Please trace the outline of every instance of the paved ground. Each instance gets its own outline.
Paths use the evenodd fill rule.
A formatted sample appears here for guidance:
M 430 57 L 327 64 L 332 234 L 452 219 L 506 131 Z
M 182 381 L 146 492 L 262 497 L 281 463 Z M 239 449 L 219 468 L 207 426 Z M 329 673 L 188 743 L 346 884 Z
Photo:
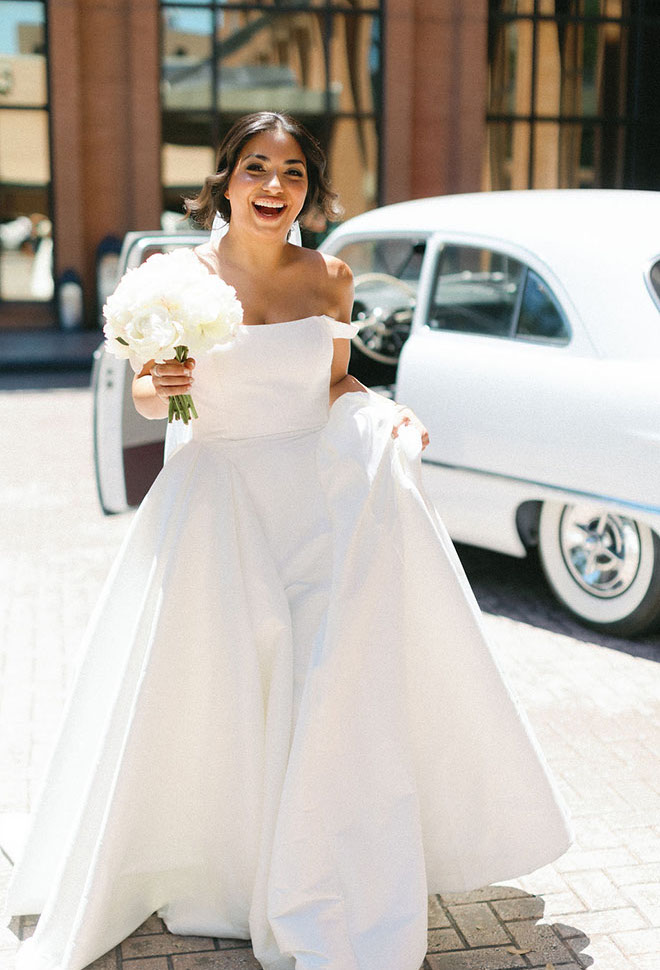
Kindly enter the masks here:
M 594 966 L 598 970 L 658 970 L 660 966 L 660 638 L 636 643 L 598 637 L 575 624 L 552 602 L 534 565 L 462 547 L 460 552 L 483 608 L 497 654 L 525 705 L 573 814 L 578 841 L 558 862 L 510 884 L 487 887 L 478 892 L 430 899 L 429 948 L 424 970 L 498 970 L 502 968 L 574 968 Z M 103 517 L 97 505 L 91 461 L 91 400 L 85 389 L 0 392 L 0 529 L 4 540 L 0 554 L 0 812 L 26 812 L 45 763 L 49 741 L 56 726 L 82 629 L 115 551 L 127 527 L 128 517 Z M 247 970 L 257 966 L 247 945 L 236 941 L 171 936 L 154 917 L 96 965 L 104 970 Z M 18 939 L 29 935 L 37 919 L 22 916 L 0 931 L 0 970 L 12 967 Z M 0 894 L 8 879 L 11 864 L 0 853 Z

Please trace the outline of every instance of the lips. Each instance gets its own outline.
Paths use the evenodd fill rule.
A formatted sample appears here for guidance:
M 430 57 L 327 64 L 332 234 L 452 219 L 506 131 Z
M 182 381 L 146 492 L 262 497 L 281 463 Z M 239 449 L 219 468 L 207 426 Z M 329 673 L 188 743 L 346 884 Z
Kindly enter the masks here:
M 253 202 L 253 207 L 261 217 L 269 219 L 276 219 L 286 210 L 286 203 L 281 200 L 269 199 L 260 199 Z

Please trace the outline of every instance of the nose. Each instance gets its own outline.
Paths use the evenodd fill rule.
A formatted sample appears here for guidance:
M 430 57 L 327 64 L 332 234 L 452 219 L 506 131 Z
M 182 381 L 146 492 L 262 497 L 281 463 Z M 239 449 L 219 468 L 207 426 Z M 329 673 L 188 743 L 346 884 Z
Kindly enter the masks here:
M 274 169 L 271 173 L 267 174 L 264 180 L 264 187 L 275 190 L 281 189 L 281 183 L 277 173 Z

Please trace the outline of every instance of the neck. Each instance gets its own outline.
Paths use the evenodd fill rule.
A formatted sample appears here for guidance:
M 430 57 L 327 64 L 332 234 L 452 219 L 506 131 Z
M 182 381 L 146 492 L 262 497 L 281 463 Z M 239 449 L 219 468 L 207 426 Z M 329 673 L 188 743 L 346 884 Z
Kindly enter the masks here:
M 239 226 L 230 223 L 227 232 L 218 245 L 218 249 L 222 256 L 237 266 L 253 269 L 257 267 L 266 271 L 273 271 L 281 264 L 287 243 L 286 239 L 276 238 L 266 239 L 262 236 L 243 229 Z

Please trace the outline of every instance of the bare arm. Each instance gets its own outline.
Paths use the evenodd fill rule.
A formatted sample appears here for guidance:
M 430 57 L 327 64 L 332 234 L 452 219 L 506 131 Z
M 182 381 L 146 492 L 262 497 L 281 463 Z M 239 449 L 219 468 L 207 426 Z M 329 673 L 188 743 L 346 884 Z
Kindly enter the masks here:
M 171 395 L 190 393 L 194 379 L 191 375 L 196 361 L 189 357 L 184 364 L 174 359 L 158 364 L 151 359 L 133 379 L 132 388 L 132 396 L 137 412 L 147 419 L 160 419 L 168 416 L 169 399 Z
M 333 340 L 334 346 L 330 384 L 330 405 L 346 392 L 366 391 L 389 402 L 388 398 L 371 391 L 353 376 L 347 373 L 350 356 L 350 340 L 341 338 Z M 336 275 L 339 311 L 338 318 L 343 321 L 350 321 L 353 303 L 353 282 L 351 270 L 343 263 Z M 402 425 L 413 424 L 419 431 L 424 449 L 429 443 L 429 435 L 423 424 L 411 410 L 403 405 L 395 405 L 398 411 L 393 425 L 392 436 L 398 437 L 398 428 Z
M 349 339 L 339 338 L 333 341 L 334 351 L 331 370 L 330 387 L 330 405 L 344 393 L 355 391 L 367 391 L 366 387 L 354 377 L 347 373 L 351 347 Z M 353 304 L 353 295 L 354 291 L 352 272 L 348 266 L 342 264 L 336 269 L 334 280 L 335 299 L 337 308 L 336 316 L 340 320 L 346 322 L 350 321 Z

